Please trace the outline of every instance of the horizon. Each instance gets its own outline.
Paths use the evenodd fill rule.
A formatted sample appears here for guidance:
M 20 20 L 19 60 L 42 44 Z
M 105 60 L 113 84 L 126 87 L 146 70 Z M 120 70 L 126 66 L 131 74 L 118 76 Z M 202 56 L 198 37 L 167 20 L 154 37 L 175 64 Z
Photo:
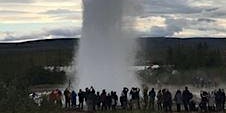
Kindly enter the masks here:
M 79 39 L 79 40 L 82 38 L 75 38 L 69 37 L 71 38 L 54 38 L 50 39 L 46 38 L 47 39 L 43 38 L 45 39 L 37 39 L 23 40 L 7 41 L 0 41 L 0 44 L 18 44 L 22 43 L 37 42 L 42 41 L 57 40 L 70 40 Z M 151 39 L 157 39 L 157 38 L 161 39 L 159 38 L 164 39 L 177 39 L 181 40 L 192 39 L 217 39 L 215 40 L 220 39 L 226 39 L 226 37 L 182 37 L 184 38 L 178 37 L 139 37 L 135 39 L 146 39 L 150 38 Z

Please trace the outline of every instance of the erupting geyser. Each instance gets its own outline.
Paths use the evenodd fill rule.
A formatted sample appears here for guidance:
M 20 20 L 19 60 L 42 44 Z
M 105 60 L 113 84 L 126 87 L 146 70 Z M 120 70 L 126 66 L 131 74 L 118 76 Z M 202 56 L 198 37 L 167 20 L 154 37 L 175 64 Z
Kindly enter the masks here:
M 82 37 L 80 42 L 80 46 L 78 60 L 78 71 L 76 79 L 76 86 L 75 87 L 79 88 L 83 88 L 93 86 L 98 89 L 107 89 L 120 90 L 124 87 L 130 87 L 138 85 L 135 75 L 133 71 L 129 70 L 129 66 L 132 66 L 134 64 L 130 61 L 134 61 L 132 51 L 134 39 L 135 36 L 125 27 L 124 28 L 125 22 L 123 19 L 125 17 L 126 12 L 124 12 L 126 7 L 126 0 L 83 0 L 83 20 Z

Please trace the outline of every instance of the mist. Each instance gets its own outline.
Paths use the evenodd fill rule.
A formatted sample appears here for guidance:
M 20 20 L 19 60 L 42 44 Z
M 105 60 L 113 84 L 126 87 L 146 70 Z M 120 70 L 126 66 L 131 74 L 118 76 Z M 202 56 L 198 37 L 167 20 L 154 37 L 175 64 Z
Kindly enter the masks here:
M 126 11 L 130 11 L 127 8 L 128 4 L 126 3 L 131 1 L 124 0 L 83 0 L 83 24 L 81 41 L 80 42 L 79 55 L 77 59 L 78 67 L 76 77 L 75 76 L 76 81 L 73 85 L 77 88 L 84 88 L 88 87 L 93 86 L 98 89 L 104 89 L 119 90 L 125 87 L 129 87 L 138 86 L 139 83 L 133 70 L 129 70 L 129 66 L 132 66 L 134 62 L 135 52 L 135 41 L 136 35 L 133 30 L 128 28 L 124 26 L 128 22 L 133 23 L 132 18 L 127 21 L 123 19 L 128 17 Z

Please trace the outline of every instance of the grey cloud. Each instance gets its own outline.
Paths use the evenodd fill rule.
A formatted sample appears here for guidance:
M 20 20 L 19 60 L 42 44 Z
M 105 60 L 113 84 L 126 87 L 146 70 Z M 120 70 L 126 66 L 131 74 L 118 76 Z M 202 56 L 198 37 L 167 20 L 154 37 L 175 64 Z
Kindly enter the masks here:
M 220 8 L 209 8 L 211 9 L 206 9 L 207 12 L 210 12 L 218 10 Z
M 19 14 L 30 13 L 28 12 L 22 11 L 10 10 L 0 10 L 0 14 Z
M 184 13 L 189 14 L 194 13 L 198 13 L 202 12 L 203 9 L 202 9 L 198 7 L 193 7 L 188 5 L 189 3 L 189 1 L 187 0 L 172 0 L 174 1 L 170 0 L 145 0 L 144 5 L 147 8 L 145 8 L 147 13 L 151 13 L 164 14 L 171 14 Z
M 75 36 L 80 35 L 81 31 L 81 29 L 78 29 L 77 27 L 77 29 L 73 27 L 68 27 L 70 28 L 65 28 L 61 29 L 63 28 L 59 29 L 55 29 L 47 31 L 47 33 L 48 33 L 54 36 L 62 36 L 68 38 L 74 38 Z
M 216 20 L 207 18 L 200 18 L 196 21 L 201 22 L 206 22 L 211 23 L 212 22 L 216 22 Z
M 48 36 L 52 36 L 52 38 L 78 38 L 80 36 L 81 32 L 80 28 L 70 27 L 66 27 L 62 28 L 52 29 L 47 29 L 41 32 L 37 33 L 33 33 L 26 35 L 21 35 L 13 33 L 7 33 L 7 36 L 3 37 L 4 38 L 0 41 L 16 41 L 31 40 L 44 39 L 48 37 Z
M 55 15 L 60 14 L 69 14 L 80 13 L 82 12 L 75 11 L 64 9 L 57 9 L 55 10 L 49 10 L 45 12 L 41 12 L 41 14 L 57 14 Z
M 160 37 L 169 36 L 173 36 L 175 33 L 180 32 L 183 30 L 184 26 L 186 26 L 188 24 L 188 20 L 182 19 L 167 19 L 166 22 L 166 27 L 160 27 L 156 26 L 151 28 L 149 33 L 148 34 L 153 37 Z

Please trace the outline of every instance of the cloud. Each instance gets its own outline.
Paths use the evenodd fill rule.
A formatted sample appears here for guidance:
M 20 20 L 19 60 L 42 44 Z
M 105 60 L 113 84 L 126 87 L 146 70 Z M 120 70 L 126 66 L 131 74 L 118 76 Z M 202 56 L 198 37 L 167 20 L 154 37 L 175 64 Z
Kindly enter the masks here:
M 54 15 L 61 14 L 70 14 L 81 13 L 81 12 L 69 10 L 67 9 L 57 9 L 55 10 L 49 10 L 45 12 L 41 12 L 40 14 L 56 14 Z
M 133 21 L 135 17 L 136 23 L 128 27 L 134 27 L 139 32 L 141 36 L 145 35 L 150 36 L 184 36 L 182 37 L 197 36 L 224 36 L 226 29 L 226 0 L 127 0 L 131 2 L 125 4 L 126 14 Z M 72 22 L 75 29 L 77 28 L 76 26 L 81 27 L 82 19 L 82 0 L 0 0 L 0 19 L 1 23 L 6 23 L 5 26 L 8 24 L 18 23 L 23 24 L 30 22 L 31 23 L 45 23 L 48 28 L 48 23 L 68 22 L 68 23 Z M 28 29 L 25 30 L 27 35 L 23 34 L 9 32 L 7 33 L 0 33 L 3 38 L 8 36 L 7 40 L 27 39 L 44 38 L 49 36 L 53 37 L 73 37 L 74 33 L 80 30 L 72 30 L 72 28 L 58 28 L 62 25 L 56 25 L 53 29 L 49 29 L 41 30 L 37 33 L 33 33 L 33 31 Z M 20 27 L 17 31 L 21 31 Z
M 4 15 L 11 14 L 24 14 L 29 13 L 31 12 L 24 11 L 10 10 L 0 10 L 0 14 Z
M 205 22 L 212 23 L 210 22 L 215 22 L 217 21 L 212 19 L 206 18 L 200 18 L 196 21 L 201 22 Z
M 167 19 L 165 23 L 167 25 L 164 27 L 160 27 L 156 26 L 151 28 L 150 31 L 150 36 L 157 37 L 172 36 L 176 33 L 182 31 L 184 26 L 188 25 L 187 24 L 187 20 L 183 19 Z
M 170 0 L 144 0 L 144 5 L 146 12 L 146 13 L 157 14 L 176 14 L 180 13 L 178 14 L 184 13 L 182 14 L 186 13 L 187 14 L 198 13 L 202 12 L 202 9 L 198 7 L 194 7 L 189 5 L 189 0 L 172 0 L 174 1 Z
M 64 28 L 47 29 L 43 29 L 42 31 L 34 32 L 27 34 L 22 34 L 11 32 L 1 32 L 0 35 L 2 38 L 1 37 L 0 41 L 12 42 L 16 42 L 32 40 L 44 39 L 55 38 L 53 39 L 60 38 L 79 38 L 81 34 L 81 32 L 80 28 L 70 27 L 62 27 Z
M 0 3 L 29 3 L 34 2 L 34 0 L 0 0 Z

